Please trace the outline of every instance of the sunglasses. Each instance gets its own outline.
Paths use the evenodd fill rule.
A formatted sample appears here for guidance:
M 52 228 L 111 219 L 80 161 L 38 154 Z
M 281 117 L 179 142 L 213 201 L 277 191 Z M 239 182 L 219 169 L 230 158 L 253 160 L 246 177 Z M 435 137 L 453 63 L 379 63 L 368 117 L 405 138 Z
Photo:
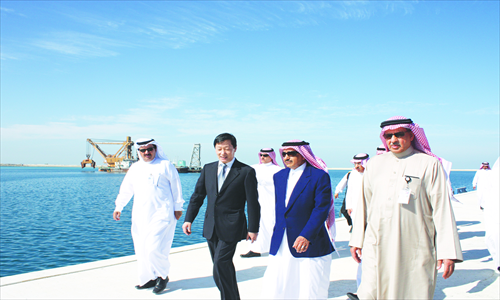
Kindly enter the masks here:
M 269 157 L 269 155 L 267 154 L 260 154 L 261 157 Z
M 291 151 L 287 152 L 282 152 L 282 156 L 285 157 L 288 155 L 289 157 L 293 157 L 297 156 L 298 152 L 296 151 Z
M 400 132 L 392 133 L 386 133 L 382 136 L 386 139 L 391 139 L 393 135 L 397 138 L 399 138 L 404 137 L 406 132 L 404 131 Z
M 137 150 L 143 153 L 147 152 L 146 151 L 152 152 L 152 151 L 157 149 L 154 147 L 148 147 L 150 148 L 143 149 L 139 149 Z

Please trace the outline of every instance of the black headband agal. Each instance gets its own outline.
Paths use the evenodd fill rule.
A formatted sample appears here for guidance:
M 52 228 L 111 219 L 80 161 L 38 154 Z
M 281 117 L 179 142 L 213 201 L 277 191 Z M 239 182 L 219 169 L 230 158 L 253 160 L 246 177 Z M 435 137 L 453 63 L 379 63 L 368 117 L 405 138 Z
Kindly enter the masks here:
M 141 146 L 149 143 L 154 141 L 154 139 L 152 139 L 150 140 L 141 142 L 137 142 L 137 145 Z
M 387 149 L 383 147 L 377 147 L 377 151 L 386 151 Z
M 353 159 L 358 160 L 363 160 L 369 158 L 369 156 L 367 153 L 366 155 L 360 156 L 355 155 L 353 158 Z
M 399 120 L 391 120 L 385 121 L 381 123 L 380 127 L 383 128 L 386 126 L 394 125 L 405 124 L 413 124 L 413 121 L 410 119 L 403 119 Z
M 261 149 L 260 152 L 269 152 L 267 153 L 272 152 L 274 152 L 274 150 L 272 147 L 269 151 L 269 149 L 263 150 L 265 149 Z
M 282 147 L 291 146 L 300 146 L 309 145 L 309 143 L 304 141 L 300 141 L 302 142 L 286 142 L 282 144 Z

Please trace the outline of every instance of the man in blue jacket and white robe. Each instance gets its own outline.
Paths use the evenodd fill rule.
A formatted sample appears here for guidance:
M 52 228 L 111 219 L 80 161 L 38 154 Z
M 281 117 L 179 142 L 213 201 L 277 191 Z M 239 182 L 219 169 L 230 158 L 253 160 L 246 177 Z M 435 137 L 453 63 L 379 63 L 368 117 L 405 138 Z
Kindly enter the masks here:
M 328 299 L 328 294 L 331 259 L 331 254 L 334 250 L 325 223 L 328 219 L 332 202 L 332 195 L 330 177 L 326 170 L 326 164 L 314 155 L 307 142 L 297 140 L 293 140 L 283 144 L 280 150 L 286 168 L 275 174 L 274 179 L 276 203 L 276 222 L 271 241 L 269 263 L 263 281 L 262 298 L 271 299 Z

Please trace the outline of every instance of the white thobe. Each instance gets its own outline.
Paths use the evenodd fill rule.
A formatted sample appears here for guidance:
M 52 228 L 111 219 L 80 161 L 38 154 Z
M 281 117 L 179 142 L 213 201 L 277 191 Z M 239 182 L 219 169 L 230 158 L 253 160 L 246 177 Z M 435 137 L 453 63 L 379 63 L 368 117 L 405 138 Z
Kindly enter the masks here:
M 276 255 L 270 255 L 268 266 L 263 278 L 263 284 L 261 298 L 264 299 L 328 299 L 329 280 L 331 264 L 332 259 L 331 254 L 319 257 L 305 257 L 297 258 L 292 255 L 288 246 L 286 229 L 281 244 Z M 291 169 L 287 183 L 287 189 L 285 201 L 285 205 L 287 205 L 294 188 L 306 166 L 306 162 L 304 164 L 295 169 Z
M 436 260 L 449 259 L 459 261 L 463 259 L 453 212 L 449 197 L 445 174 L 442 165 L 436 158 L 410 148 L 397 156 L 391 152 L 377 156 L 368 161 L 363 178 L 363 196 L 358 206 L 349 245 L 355 247 L 362 248 L 362 278 L 358 293 L 359 299 L 432 299 L 437 279 Z M 402 198 L 400 194 L 406 188 L 410 189 L 407 199 L 407 204 L 399 203 Z
M 355 168 L 349 173 L 349 179 L 346 174 L 336 187 L 335 193 L 339 193 L 343 191 L 347 186 L 346 195 L 346 209 L 351 209 L 352 211 L 350 217 L 354 223 L 355 213 L 354 213 L 357 209 L 357 204 L 359 203 L 362 196 L 362 189 L 363 173 L 358 172 Z M 362 270 L 362 265 L 361 262 L 358 266 L 356 279 L 358 288 L 361 282 Z
M 265 164 L 259 164 L 251 166 L 255 169 L 258 186 L 258 199 L 260 206 L 260 219 L 258 237 L 255 242 L 248 241 L 249 245 L 249 250 L 256 253 L 264 253 L 269 252 L 272 234 L 275 222 L 275 194 L 273 176 L 276 172 L 280 171 L 282 168 L 272 163 Z
M 483 187 L 488 180 L 488 178 L 491 174 L 491 170 L 485 169 L 481 169 L 476 172 L 476 173 L 473 179 L 473 187 L 477 189 L 478 202 L 479 206 L 484 208 L 485 195 L 484 194 L 484 187 Z
M 483 203 L 484 213 L 485 237 L 485 241 L 487 248 L 491 255 L 494 263 L 494 267 L 500 272 L 500 204 L 500 195 L 499 197 L 500 190 L 500 171 L 499 160 L 497 160 L 488 176 L 488 180 L 483 183 L 484 195 L 484 199 Z
M 138 266 L 140 286 L 157 277 L 165 278 L 169 275 L 170 264 L 168 259 L 177 221 L 174 215 L 174 211 L 182 211 L 184 201 L 182 197 L 182 190 L 178 173 L 174 166 L 167 160 L 156 158 L 151 162 L 139 161 L 133 164 L 127 173 L 121 185 L 119 194 L 115 202 L 116 206 L 115 211 L 121 211 L 134 196 L 132 212 L 132 226 L 131 230 Z
M 354 211 L 356 210 L 359 199 L 362 194 L 362 187 L 363 173 L 358 172 L 355 168 L 350 173 L 349 178 L 347 178 L 347 173 L 343 178 L 336 187 L 335 193 L 339 193 L 343 191 L 347 187 L 345 199 L 346 201 L 346 209 L 352 209 L 351 218 L 354 221 Z

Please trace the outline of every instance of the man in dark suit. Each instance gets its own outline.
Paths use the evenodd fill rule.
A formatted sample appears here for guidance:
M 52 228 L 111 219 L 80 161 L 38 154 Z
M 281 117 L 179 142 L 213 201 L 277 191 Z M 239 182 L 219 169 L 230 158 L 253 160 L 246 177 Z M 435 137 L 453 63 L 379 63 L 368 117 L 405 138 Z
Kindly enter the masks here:
M 331 182 L 325 163 L 313 154 L 307 142 L 293 140 L 283 144 L 280 150 L 286 168 L 276 173 L 274 177 L 276 204 L 276 222 L 271 241 L 269 263 L 263 281 L 262 298 L 273 299 L 327 299 L 328 295 L 331 255 L 334 250 L 325 224 L 331 210 L 332 201 Z
M 207 240 L 213 263 L 213 274 L 214 280 L 221 293 L 221 299 L 240 299 L 234 265 L 232 260 L 235 252 L 237 243 L 243 239 L 250 239 L 252 242 L 256 240 L 259 227 L 260 215 L 260 206 L 258 202 L 257 182 L 255 170 L 249 166 L 238 161 L 234 156 L 237 148 L 236 139 L 232 134 L 224 133 L 217 136 L 214 141 L 214 146 L 219 160 L 205 165 L 197 182 L 186 213 L 185 221 L 182 227 L 185 234 L 190 235 L 192 223 L 196 217 L 206 197 L 208 198 L 203 231 L 203 235 Z M 247 203 L 248 223 L 245 214 L 245 203 Z

